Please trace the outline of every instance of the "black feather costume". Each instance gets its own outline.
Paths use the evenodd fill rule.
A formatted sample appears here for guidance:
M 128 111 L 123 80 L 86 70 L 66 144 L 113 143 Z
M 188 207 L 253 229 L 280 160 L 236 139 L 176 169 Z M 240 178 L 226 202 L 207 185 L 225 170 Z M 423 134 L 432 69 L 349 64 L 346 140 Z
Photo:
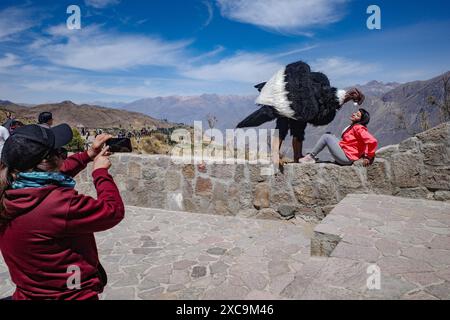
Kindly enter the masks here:
M 351 99 L 357 101 L 361 104 L 365 97 L 356 88 L 354 91 L 346 93 L 331 86 L 327 76 L 319 72 L 311 72 L 310 66 L 302 61 L 299 61 L 288 65 L 279 71 L 266 83 L 262 83 L 255 86 L 260 92 L 260 95 L 255 102 L 262 107 L 238 124 L 238 128 L 259 126 L 264 123 L 280 117 L 285 117 L 311 124 L 317 126 L 329 124 L 335 118 L 337 110 L 341 107 L 343 103 Z

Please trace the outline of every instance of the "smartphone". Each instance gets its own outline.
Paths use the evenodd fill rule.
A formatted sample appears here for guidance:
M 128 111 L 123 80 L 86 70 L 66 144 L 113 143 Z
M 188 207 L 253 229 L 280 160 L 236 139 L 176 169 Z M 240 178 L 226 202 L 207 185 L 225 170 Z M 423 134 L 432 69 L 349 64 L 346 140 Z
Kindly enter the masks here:
M 128 138 L 112 138 L 106 142 L 106 145 L 109 146 L 109 151 L 115 153 L 131 153 L 132 151 L 132 147 L 131 140 Z

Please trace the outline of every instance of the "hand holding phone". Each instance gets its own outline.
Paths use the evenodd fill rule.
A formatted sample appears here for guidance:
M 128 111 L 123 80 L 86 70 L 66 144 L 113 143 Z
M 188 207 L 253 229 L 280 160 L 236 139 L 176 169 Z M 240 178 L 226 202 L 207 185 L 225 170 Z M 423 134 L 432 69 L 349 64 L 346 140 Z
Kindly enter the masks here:
M 109 146 L 109 150 L 107 151 L 114 153 L 131 153 L 132 151 L 132 147 L 131 140 L 128 138 L 110 138 L 106 143 L 107 146 Z

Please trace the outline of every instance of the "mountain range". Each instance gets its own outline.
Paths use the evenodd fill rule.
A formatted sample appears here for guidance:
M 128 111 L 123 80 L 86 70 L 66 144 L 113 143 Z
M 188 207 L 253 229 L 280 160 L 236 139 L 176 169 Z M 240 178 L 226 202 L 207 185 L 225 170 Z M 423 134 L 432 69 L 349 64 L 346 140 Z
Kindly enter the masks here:
M 428 126 L 435 126 L 443 120 L 439 118 L 439 109 L 427 102 L 428 97 L 433 96 L 439 100 L 443 100 L 444 92 L 443 79 L 450 76 L 450 71 L 431 79 L 424 81 L 416 81 L 402 84 L 394 82 L 385 83 L 377 81 L 371 81 L 362 85 L 356 85 L 366 96 L 366 100 L 363 106 L 371 113 L 371 122 L 368 129 L 379 139 L 380 146 L 397 143 L 423 129 L 421 114 L 426 114 Z M 234 128 L 239 121 L 258 108 L 254 102 L 257 95 L 255 90 L 255 95 L 243 96 L 207 94 L 196 96 L 174 96 L 147 98 L 139 100 L 120 106 L 122 109 L 144 113 L 154 117 L 174 122 L 182 122 L 188 125 L 192 125 L 194 120 L 203 122 L 203 127 L 208 129 L 207 120 L 208 114 L 215 116 L 218 120 L 216 127 L 221 130 Z M 341 132 L 349 123 L 349 116 L 356 110 L 350 103 L 341 109 L 333 122 L 327 126 L 321 127 L 308 126 L 305 147 L 310 149 L 320 136 L 327 131 L 339 136 Z M 269 128 L 274 127 L 274 122 L 263 126 Z
M 243 96 L 231 95 L 205 94 L 197 96 L 172 96 L 148 98 L 135 101 L 127 104 L 113 103 L 95 103 L 106 107 L 88 104 L 78 105 L 69 101 L 53 104 L 43 104 L 30 107 L 0 100 L 0 110 L 14 112 L 16 116 L 35 121 L 39 113 L 43 111 L 52 111 L 58 122 L 66 122 L 73 126 L 81 125 L 91 128 L 121 127 L 125 128 L 130 127 L 137 128 L 147 126 L 153 126 L 165 128 L 174 126 L 181 123 L 192 126 L 194 121 L 202 121 L 204 130 L 208 128 L 208 114 L 217 118 L 216 128 L 223 130 L 235 128 L 238 122 L 258 108 L 254 102 L 257 95 L 256 90 L 254 95 Z M 371 121 L 368 129 L 378 138 L 380 146 L 397 143 L 425 129 L 436 125 L 443 121 L 438 107 L 429 103 L 429 98 L 434 97 L 438 102 L 444 100 L 444 79 L 450 77 L 450 71 L 431 79 L 400 84 L 394 82 L 386 83 L 375 81 L 356 86 L 366 94 L 366 100 L 363 107 L 371 113 Z M 350 114 L 357 109 L 349 103 L 340 110 L 332 123 L 327 126 L 319 127 L 308 126 L 304 145 L 306 150 L 312 147 L 322 133 L 330 132 L 338 136 L 349 123 Z M 266 128 L 272 128 L 276 125 L 272 122 L 262 126 Z M 290 150 L 288 141 L 285 145 L 286 150 Z

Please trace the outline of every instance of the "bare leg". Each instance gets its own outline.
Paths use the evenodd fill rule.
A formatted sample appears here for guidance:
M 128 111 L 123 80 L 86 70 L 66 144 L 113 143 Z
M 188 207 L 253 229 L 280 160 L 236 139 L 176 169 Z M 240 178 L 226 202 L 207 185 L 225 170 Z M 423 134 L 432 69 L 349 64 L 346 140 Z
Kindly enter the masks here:
M 302 149 L 303 141 L 302 141 L 296 137 L 293 137 L 292 143 L 293 147 L 294 157 L 294 162 L 297 163 L 299 162 L 299 159 L 303 157 L 302 153 Z

